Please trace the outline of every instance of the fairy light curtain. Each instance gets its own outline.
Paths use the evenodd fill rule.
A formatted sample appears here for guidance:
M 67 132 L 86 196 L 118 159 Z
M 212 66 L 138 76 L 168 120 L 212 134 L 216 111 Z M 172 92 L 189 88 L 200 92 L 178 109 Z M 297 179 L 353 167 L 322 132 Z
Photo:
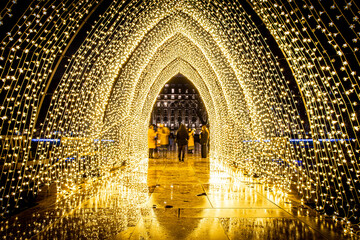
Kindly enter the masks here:
M 0 69 L 1 89 L 0 123 L 1 127 L 1 185 L 0 198 L 1 214 L 5 215 L 21 204 L 30 195 L 35 195 L 42 186 L 56 183 L 59 191 L 70 191 L 85 179 L 106 174 L 114 166 L 124 164 L 135 166 L 147 155 L 146 130 L 153 104 L 164 83 L 179 72 L 185 75 L 199 90 L 211 118 L 211 157 L 233 164 L 252 174 L 257 174 L 285 191 L 297 190 L 307 204 L 313 202 L 318 210 L 343 221 L 357 221 L 359 202 L 359 150 L 358 133 L 359 63 L 358 59 L 359 37 L 359 7 L 352 1 L 340 5 L 334 2 L 313 4 L 309 1 L 263 1 L 251 0 L 245 7 L 236 2 L 181 0 L 112 2 L 89 30 L 84 41 L 69 61 L 54 94 L 42 128 L 37 134 L 35 128 L 44 95 L 59 61 L 84 20 L 102 1 L 85 1 L 54 3 L 39 1 L 30 4 L 12 28 L 1 41 Z M 278 55 L 269 44 L 268 36 L 262 32 L 244 7 L 253 9 L 272 36 L 282 53 Z M 16 5 L 9 3 L 8 8 L 0 12 L 2 24 Z M 284 70 L 283 61 L 288 64 L 291 77 Z M 35 150 L 30 146 L 33 141 L 39 141 Z

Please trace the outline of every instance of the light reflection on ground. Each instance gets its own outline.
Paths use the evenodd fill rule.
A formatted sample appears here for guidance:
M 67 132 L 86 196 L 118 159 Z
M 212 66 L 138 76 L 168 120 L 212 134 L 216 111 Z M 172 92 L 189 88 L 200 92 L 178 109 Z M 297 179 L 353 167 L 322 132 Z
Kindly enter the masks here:
M 255 179 L 241 174 L 234 169 L 214 160 L 202 159 L 197 155 L 188 155 L 184 163 L 178 163 L 175 153 L 171 153 L 168 159 L 145 159 L 136 167 L 127 167 L 113 171 L 106 178 L 98 179 L 89 186 L 85 185 L 67 198 L 52 204 L 55 194 L 50 192 L 47 197 L 36 206 L 21 213 L 2 224 L 0 234 L 5 238 L 28 238 L 35 235 L 40 239 L 192 239 L 304 239 L 343 238 L 340 227 L 321 217 L 312 210 L 300 207 L 299 203 L 290 196 L 263 183 L 260 178 Z

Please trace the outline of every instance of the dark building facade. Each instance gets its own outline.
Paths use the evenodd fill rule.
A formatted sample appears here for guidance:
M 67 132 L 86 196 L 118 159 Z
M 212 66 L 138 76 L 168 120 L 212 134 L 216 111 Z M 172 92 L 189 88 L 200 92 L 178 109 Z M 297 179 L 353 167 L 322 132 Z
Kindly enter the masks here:
M 192 128 L 200 131 L 201 126 L 208 123 L 208 116 L 203 102 L 198 91 L 192 83 L 187 78 L 180 74 L 171 79 L 164 87 L 159 94 L 151 115 L 150 124 L 158 125 L 163 124 L 169 128 L 173 132 L 177 130 L 181 122 L 188 128 Z

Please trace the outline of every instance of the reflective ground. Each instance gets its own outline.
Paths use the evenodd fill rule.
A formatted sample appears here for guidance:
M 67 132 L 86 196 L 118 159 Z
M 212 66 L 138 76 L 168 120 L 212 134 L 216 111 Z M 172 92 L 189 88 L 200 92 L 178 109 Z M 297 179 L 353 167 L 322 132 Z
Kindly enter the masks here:
M 106 177 L 84 185 L 72 195 L 60 200 L 52 189 L 42 195 L 38 205 L 24 211 L 1 224 L 0 235 L 5 239 L 25 238 L 44 239 L 343 239 L 347 238 L 340 225 L 333 224 L 329 219 L 320 216 L 310 208 L 300 206 L 296 199 L 253 179 L 234 172 L 232 168 L 227 168 L 214 160 L 202 159 L 196 154 L 188 154 L 184 163 L 178 162 L 174 152 L 165 159 L 144 159 L 139 166 L 116 170 Z

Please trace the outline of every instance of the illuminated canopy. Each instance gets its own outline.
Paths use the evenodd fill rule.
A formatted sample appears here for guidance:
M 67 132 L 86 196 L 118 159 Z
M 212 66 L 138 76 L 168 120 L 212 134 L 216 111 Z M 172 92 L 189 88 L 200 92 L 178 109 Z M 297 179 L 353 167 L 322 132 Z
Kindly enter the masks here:
M 256 174 L 287 192 L 295 188 L 306 202 L 314 202 L 318 210 L 346 220 L 356 220 L 359 204 L 359 124 L 357 115 L 359 98 L 358 74 L 359 20 L 355 13 L 360 10 L 355 3 L 344 5 L 312 5 L 307 1 L 275 1 L 251 0 L 249 4 L 265 25 L 267 33 L 262 33 L 240 3 L 228 1 L 177 0 L 113 2 L 98 19 L 74 55 L 70 58 L 65 71 L 53 95 L 47 116 L 38 135 L 35 130 L 44 97 L 68 46 L 96 7 L 96 1 L 84 1 L 73 4 L 69 1 L 58 5 L 49 3 L 32 3 L 1 43 L 0 71 L 2 104 L 1 109 L 2 165 L 0 206 L 3 215 L 20 204 L 25 195 L 36 193 L 41 185 L 57 184 L 59 191 L 73 188 L 83 179 L 98 174 L 106 174 L 114 165 L 127 164 L 135 167 L 147 154 L 147 128 L 153 105 L 163 85 L 175 75 L 181 73 L 194 83 L 203 99 L 210 119 L 211 157 L 237 166 L 247 172 Z M 34 156 L 30 155 L 32 138 L 62 140 L 58 145 L 40 141 Z M 268 45 L 270 34 L 277 44 L 278 51 Z M 347 23 L 347 29 L 340 29 L 337 20 Z M 1 20 L 9 17 L 7 12 L 2 11 Z M 278 59 L 280 50 L 285 59 Z M 9 3 L 8 10 L 16 6 Z M 284 75 L 284 67 L 288 68 Z

